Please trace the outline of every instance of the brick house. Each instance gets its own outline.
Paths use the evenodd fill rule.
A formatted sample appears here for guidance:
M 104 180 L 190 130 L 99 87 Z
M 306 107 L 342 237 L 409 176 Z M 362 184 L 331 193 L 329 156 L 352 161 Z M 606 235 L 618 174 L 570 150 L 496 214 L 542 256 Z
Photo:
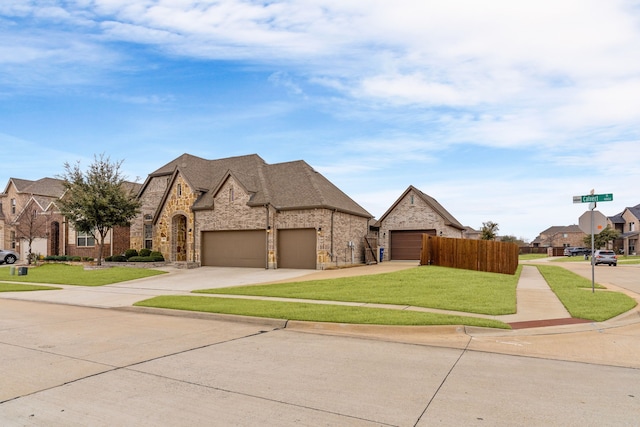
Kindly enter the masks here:
M 534 247 L 548 248 L 573 247 L 579 247 L 584 246 L 584 239 L 587 235 L 578 227 L 580 226 L 574 224 L 569 226 L 553 226 L 543 231 L 532 241 L 531 245 Z
M 139 216 L 131 223 L 131 244 L 133 248 L 147 248 L 161 252 L 167 261 L 190 263 L 194 265 L 275 268 L 302 268 L 315 269 L 362 262 L 364 251 L 364 240 L 372 215 L 303 161 L 268 164 L 256 154 L 222 159 L 208 160 L 185 153 L 147 176 L 139 193 L 142 208 Z
M 633 207 L 628 207 L 624 209 L 624 211 L 607 219 L 609 226 L 620 232 L 620 238 L 614 242 L 614 250 L 621 252 L 627 255 L 632 255 L 637 253 L 638 249 L 638 240 L 640 236 L 640 204 Z
M 426 234 L 457 238 L 463 238 L 467 228 L 463 226 L 436 200 L 413 186 L 409 186 L 390 208 L 385 212 L 375 225 L 378 235 L 379 245 L 384 248 L 383 260 L 415 260 L 420 259 L 420 252 L 422 244 L 422 234 Z
M 90 257 L 96 258 L 97 254 L 97 248 L 96 243 L 92 237 L 84 233 L 78 233 L 71 227 L 60 213 L 56 203 L 64 194 L 64 188 L 61 180 L 52 178 L 44 178 L 34 181 L 14 178 L 10 178 L 5 188 L 4 192 L 0 193 L 0 247 L 16 250 L 20 255 L 20 259 L 25 262 L 28 251 L 28 242 L 24 237 L 35 237 L 31 244 L 32 254 L 45 256 L 50 255 L 64 255 Z M 119 254 L 129 248 L 129 227 L 115 227 L 105 240 L 105 254 Z M 36 225 L 33 232 L 27 232 L 29 222 Z

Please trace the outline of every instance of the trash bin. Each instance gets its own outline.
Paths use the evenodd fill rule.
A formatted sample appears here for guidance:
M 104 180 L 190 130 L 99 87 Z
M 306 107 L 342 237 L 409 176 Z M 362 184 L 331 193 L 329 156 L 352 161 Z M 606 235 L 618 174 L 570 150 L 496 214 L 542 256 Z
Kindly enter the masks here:
M 10 275 L 15 275 L 15 266 L 10 266 Z
M 18 276 L 28 275 L 28 268 L 26 267 L 18 267 Z
M 384 257 L 384 249 L 385 248 L 381 247 L 379 249 L 379 262 L 382 262 Z

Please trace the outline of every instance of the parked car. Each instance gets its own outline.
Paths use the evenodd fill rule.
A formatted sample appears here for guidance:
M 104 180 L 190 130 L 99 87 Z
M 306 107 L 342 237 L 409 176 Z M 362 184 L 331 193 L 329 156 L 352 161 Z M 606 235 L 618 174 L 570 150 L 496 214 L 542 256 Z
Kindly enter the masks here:
M 0 264 L 4 263 L 9 264 L 14 264 L 19 258 L 19 257 L 18 253 L 12 250 L 8 250 L 0 249 Z
M 596 250 L 593 257 L 593 261 L 595 265 L 603 264 L 607 264 L 610 266 L 617 266 L 617 256 L 614 251 L 610 250 Z
M 564 255 L 567 256 L 587 255 L 591 253 L 591 251 L 589 248 L 581 247 L 566 247 L 564 251 Z

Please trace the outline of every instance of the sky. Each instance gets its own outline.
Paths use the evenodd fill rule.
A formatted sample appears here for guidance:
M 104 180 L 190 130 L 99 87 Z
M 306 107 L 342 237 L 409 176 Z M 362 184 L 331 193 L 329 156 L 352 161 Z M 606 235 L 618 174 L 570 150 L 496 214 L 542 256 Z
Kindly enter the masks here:
M 131 181 L 143 182 L 147 175 L 185 152 L 208 160 L 257 153 L 269 164 L 303 159 L 378 219 L 411 184 L 440 202 L 461 224 L 478 229 L 488 220 L 498 224 L 499 234 L 532 240 L 548 227 L 576 224 L 589 205 L 572 203 L 575 195 L 613 193 L 614 201 L 599 203 L 597 209 L 609 217 L 640 202 L 640 0 L 444 0 L 1 0 L 0 9 L 0 183 L 2 190 L 10 178 L 36 179 L 62 176 L 65 162 L 87 168 L 98 154 L 122 163 L 121 170 Z

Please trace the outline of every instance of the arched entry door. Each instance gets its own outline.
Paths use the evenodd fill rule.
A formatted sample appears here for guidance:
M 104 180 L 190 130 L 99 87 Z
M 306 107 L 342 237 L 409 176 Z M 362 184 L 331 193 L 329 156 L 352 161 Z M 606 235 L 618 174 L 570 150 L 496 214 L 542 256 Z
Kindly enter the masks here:
M 183 215 L 177 215 L 173 218 L 172 229 L 172 243 L 173 241 L 172 250 L 172 258 L 176 261 L 187 261 L 187 218 Z
M 55 221 L 51 223 L 51 230 L 49 239 L 50 243 L 50 255 L 60 255 L 60 226 L 59 222 Z

